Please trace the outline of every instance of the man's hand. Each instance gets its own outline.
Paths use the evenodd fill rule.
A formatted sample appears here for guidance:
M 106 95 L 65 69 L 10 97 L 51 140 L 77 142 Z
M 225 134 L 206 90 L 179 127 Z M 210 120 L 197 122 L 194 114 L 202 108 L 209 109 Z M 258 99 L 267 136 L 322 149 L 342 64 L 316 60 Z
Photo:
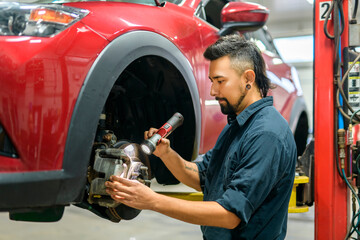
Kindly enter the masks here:
M 152 153 L 156 156 L 160 158 L 161 158 L 167 154 L 171 151 L 170 145 L 170 141 L 168 139 L 164 138 L 162 138 L 156 148 L 156 150 Z M 150 128 L 149 131 L 145 131 L 144 134 L 144 138 L 145 140 L 153 136 L 158 130 L 159 129 L 154 128 Z
M 190 162 L 185 160 L 170 147 L 170 142 L 167 138 L 162 138 L 156 148 L 153 154 L 161 159 L 166 166 L 171 172 L 178 180 L 186 185 L 195 189 L 201 191 L 200 185 L 200 181 L 197 164 Z M 159 129 L 151 128 L 149 130 L 144 132 L 144 138 L 145 140 L 153 136 Z
M 154 192 L 148 187 L 135 180 L 130 180 L 115 176 L 111 176 L 110 180 L 105 183 L 108 193 L 115 201 L 137 209 L 149 209 L 186 222 L 201 225 L 223 227 L 231 229 L 237 227 L 241 220 L 233 213 L 228 211 L 216 202 L 210 201 L 190 201 L 168 197 Z
M 147 209 L 152 209 L 154 204 L 156 203 L 156 198 L 158 194 L 151 190 L 150 188 L 136 180 L 130 180 L 120 177 L 112 175 L 110 178 L 111 181 L 107 181 L 105 184 L 107 193 L 117 202 L 122 203 L 126 205 L 140 210 Z

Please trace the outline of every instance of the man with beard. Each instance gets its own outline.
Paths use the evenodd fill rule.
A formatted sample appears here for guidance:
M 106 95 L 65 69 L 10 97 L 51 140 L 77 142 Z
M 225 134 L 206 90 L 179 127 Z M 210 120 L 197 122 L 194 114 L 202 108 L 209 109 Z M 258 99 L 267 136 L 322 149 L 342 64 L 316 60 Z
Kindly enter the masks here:
M 204 238 L 208 240 L 229 239 L 284 239 L 286 234 L 288 205 L 293 185 L 297 153 L 293 136 L 286 121 L 273 106 L 273 97 L 266 97 L 271 84 L 265 74 L 265 63 L 259 50 L 254 43 L 246 40 L 237 35 L 232 35 L 220 39 L 205 51 L 204 56 L 210 61 L 209 78 L 212 83 L 210 94 L 219 102 L 222 113 L 228 115 L 228 123 L 221 133 L 213 149 L 201 157 L 203 161 L 188 162 L 171 149 L 169 140 L 163 138 L 153 153 L 160 158 L 179 181 L 195 189 L 204 191 L 204 202 L 195 202 L 172 198 L 158 194 L 136 181 L 131 181 L 114 176 L 111 177 L 111 182 L 107 182 L 108 192 L 114 200 L 139 209 L 150 209 L 180 220 L 201 225 Z M 144 134 L 146 139 L 152 136 L 157 130 L 152 128 Z

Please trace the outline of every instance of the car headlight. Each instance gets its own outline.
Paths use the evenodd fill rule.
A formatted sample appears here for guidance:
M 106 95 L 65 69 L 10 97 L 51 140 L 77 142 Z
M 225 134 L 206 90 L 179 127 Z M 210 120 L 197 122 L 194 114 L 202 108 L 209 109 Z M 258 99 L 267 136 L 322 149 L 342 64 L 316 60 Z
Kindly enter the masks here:
M 34 36 L 45 37 L 52 36 L 62 31 L 88 14 L 87 10 L 51 4 L 52 5 L 41 4 L 43 5 L 38 5 L 4 2 L 0 4 L 0 35 L 11 36 Z

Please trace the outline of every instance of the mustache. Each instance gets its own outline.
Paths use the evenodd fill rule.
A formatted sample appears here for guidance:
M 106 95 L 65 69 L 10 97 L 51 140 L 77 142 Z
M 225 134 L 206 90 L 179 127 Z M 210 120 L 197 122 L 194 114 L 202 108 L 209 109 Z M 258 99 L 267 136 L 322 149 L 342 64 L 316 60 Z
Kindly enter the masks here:
M 225 98 L 223 98 L 215 97 L 215 100 L 220 101 L 218 100 L 223 100 L 227 102 L 229 101 Z

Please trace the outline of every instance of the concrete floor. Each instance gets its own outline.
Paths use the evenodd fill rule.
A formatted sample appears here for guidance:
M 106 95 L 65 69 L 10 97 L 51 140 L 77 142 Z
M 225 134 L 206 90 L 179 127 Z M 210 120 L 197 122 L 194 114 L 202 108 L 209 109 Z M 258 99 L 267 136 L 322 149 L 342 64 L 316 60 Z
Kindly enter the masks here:
M 87 210 L 81 209 L 74 206 L 65 207 L 64 217 L 58 222 L 50 223 L 16 222 L 8 219 L 8 213 L 0 212 L 0 240 L 93 240 L 105 239 L 128 240 L 202 240 L 202 235 L 199 226 L 182 222 L 152 211 L 142 211 L 135 219 L 118 223 L 113 223 L 98 217 Z M 314 208 L 310 208 L 309 212 L 293 214 L 289 214 L 288 229 L 286 240 L 309 240 L 314 239 Z M 182 184 L 167 186 L 160 185 L 154 179 L 151 184 L 151 188 L 157 192 L 194 192 L 194 190 Z
M 59 222 L 53 223 L 43 223 L 17 222 L 9 220 L 7 213 L 0 213 L 0 240 L 74 240 L 72 239 L 80 240 L 84 239 L 89 240 L 109 239 L 126 240 L 161 240 L 165 239 L 178 240 L 202 240 L 202 234 L 198 226 L 181 222 L 151 211 L 142 211 L 138 217 L 130 221 L 123 221 L 117 224 L 102 219 L 85 210 L 72 206 L 66 208 L 63 218 Z M 310 208 L 310 212 L 297 214 L 289 214 L 289 218 L 287 240 L 309 240 L 314 238 L 313 233 L 314 229 L 313 224 L 314 219 L 313 214 L 313 208 Z

